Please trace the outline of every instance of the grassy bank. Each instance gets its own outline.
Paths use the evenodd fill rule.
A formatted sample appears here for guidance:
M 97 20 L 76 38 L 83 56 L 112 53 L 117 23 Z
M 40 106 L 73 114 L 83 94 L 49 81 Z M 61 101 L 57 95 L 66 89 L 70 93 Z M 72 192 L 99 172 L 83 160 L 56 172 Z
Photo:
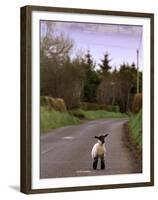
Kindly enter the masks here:
M 140 110 L 139 113 L 135 114 L 131 114 L 133 115 L 129 118 L 129 126 L 131 137 L 134 143 L 139 150 L 141 150 L 142 146 L 142 110 Z
M 88 111 L 80 110 L 82 109 L 78 109 L 76 110 L 72 110 L 71 113 L 73 115 L 76 117 L 85 119 L 90 120 L 100 119 L 107 118 L 117 118 L 128 117 L 126 116 L 128 115 L 117 112 L 111 112 L 103 110 Z
M 63 127 L 68 125 L 72 125 L 79 124 L 80 122 L 80 120 L 72 115 L 70 115 L 70 114 L 66 112 L 52 111 L 48 111 L 45 107 L 41 107 L 40 123 L 41 127 L 41 131 L 42 133 L 55 128 Z
M 68 112 L 50 111 L 43 106 L 41 108 L 40 122 L 41 128 L 41 133 L 43 133 L 53 129 L 70 125 L 75 125 L 79 124 L 84 120 L 91 120 L 107 118 L 117 118 L 128 117 L 124 114 L 114 112 L 110 112 L 101 110 L 91 111 L 85 111 L 80 109 L 72 110 Z

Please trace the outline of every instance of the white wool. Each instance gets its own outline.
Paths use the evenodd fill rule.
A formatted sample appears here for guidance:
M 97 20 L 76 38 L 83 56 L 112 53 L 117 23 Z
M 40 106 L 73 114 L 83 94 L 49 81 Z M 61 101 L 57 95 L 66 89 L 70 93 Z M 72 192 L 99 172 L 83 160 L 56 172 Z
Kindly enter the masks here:
M 99 142 L 95 144 L 92 149 L 91 155 L 93 159 L 96 157 L 101 157 L 105 156 L 106 152 L 105 144 L 100 143 L 100 141 L 97 141 Z

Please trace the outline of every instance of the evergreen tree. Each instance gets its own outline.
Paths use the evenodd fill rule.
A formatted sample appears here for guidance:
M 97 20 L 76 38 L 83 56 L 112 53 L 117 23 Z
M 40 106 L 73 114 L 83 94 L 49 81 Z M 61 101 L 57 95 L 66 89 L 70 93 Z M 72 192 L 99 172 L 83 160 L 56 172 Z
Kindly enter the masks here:
M 83 95 L 82 101 L 90 102 L 94 102 L 96 101 L 97 89 L 98 86 L 100 82 L 100 80 L 98 72 L 95 71 L 95 65 L 90 52 L 88 49 L 86 56 L 85 54 L 85 61 L 84 65 L 85 73 L 85 79 L 84 84 L 83 93 L 82 97 Z
M 111 68 L 111 66 L 109 64 L 111 60 L 109 59 L 109 55 L 110 54 L 106 53 L 105 52 L 104 57 L 101 61 L 103 63 L 99 64 L 100 69 L 101 67 L 101 72 L 104 74 L 109 72 Z
M 94 68 L 93 63 L 93 61 L 91 57 L 90 51 L 88 49 L 86 56 L 85 54 L 86 60 L 86 62 L 90 69 L 93 69 Z

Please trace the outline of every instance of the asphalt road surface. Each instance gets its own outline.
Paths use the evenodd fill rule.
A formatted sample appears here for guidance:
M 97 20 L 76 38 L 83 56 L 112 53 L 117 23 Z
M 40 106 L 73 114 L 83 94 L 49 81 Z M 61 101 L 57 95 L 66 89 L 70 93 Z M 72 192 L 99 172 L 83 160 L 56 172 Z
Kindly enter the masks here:
M 101 175 L 139 173 L 141 168 L 135 166 L 136 160 L 125 143 L 124 139 L 124 124 L 128 121 L 125 119 L 108 119 L 106 120 L 101 120 L 89 121 L 77 126 L 69 126 L 62 128 L 56 129 L 49 133 L 41 135 L 40 140 L 40 178 L 54 178 L 65 177 L 86 176 Z M 105 141 L 106 148 L 107 152 L 105 160 L 105 164 L 106 166 L 105 170 L 99 170 L 101 169 L 93 170 L 92 165 L 91 151 L 93 146 L 97 141 L 94 137 L 96 135 L 100 135 L 105 133 L 109 134 Z

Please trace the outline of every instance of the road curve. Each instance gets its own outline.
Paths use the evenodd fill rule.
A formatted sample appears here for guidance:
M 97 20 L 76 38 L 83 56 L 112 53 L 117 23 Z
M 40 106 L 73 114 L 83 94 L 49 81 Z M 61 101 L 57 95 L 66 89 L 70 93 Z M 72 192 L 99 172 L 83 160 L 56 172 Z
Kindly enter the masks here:
M 40 140 L 40 178 L 51 178 L 68 177 L 83 176 L 119 174 L 139 173 L 140 169 L 134 165 L 135 160 L 132 154 L 128 148 L 124 143 L 124 124 L 128 121 L 125 119 L 109 119 L 105 120 L 101 120 L 89 121 L 77 126 L 68 126 L 63 128 L 59 128 L 54 130 L 49 133 L 41 135 Z M 109 134 L 105 141 L 107 153 L 105 161 L 106 166 L 106 170 L 93 170 L 92 167 L 91 150 L 93 146 L 96 142 L 95 135 L 99 135 L 103 133 L 107 133 Z

